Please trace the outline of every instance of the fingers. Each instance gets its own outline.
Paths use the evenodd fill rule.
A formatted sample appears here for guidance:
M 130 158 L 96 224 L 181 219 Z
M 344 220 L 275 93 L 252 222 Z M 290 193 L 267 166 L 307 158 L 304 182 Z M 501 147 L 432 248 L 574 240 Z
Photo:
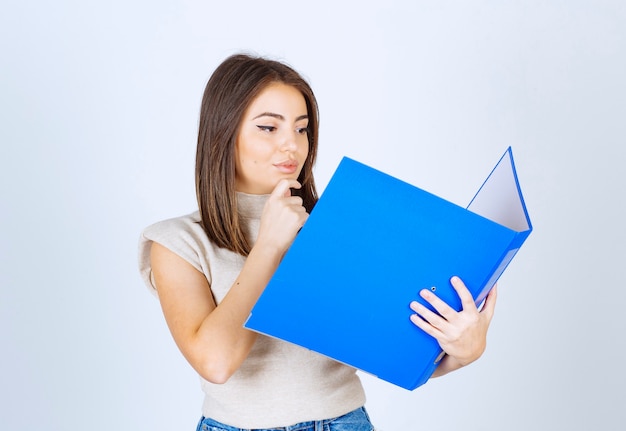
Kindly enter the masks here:
M 287 197 L 291 196 L 291 188 L 300 189 L 302 185 L 295 179 L 281 179 L 277 184 L 271 194 L 271 197 Z
M 303 201 L 301 197 L 291 195 L 291 188 L 299 189 L 301 185 L 296 179 L 281 179 L 276 185 L 269 198 L 263 210 L 259 232 L 257 239 L 257 245 L 262 246 L 268 246 L 283 252 L 287 249 L 295 237 L 298 231 L 302 228 L 308 217 L 308 213 L 303 205 Z
M 450 281 L 461 301 L 462 307 L 463 310 L 467 309 L 476 308 L 475 306 L 474 299 L 469 291 L 461 279 L 457 276 L 453 276 Z
M 283 202 L 291 207 L 295 212 L 306 213 L 306 209 L 304 207 L 302 198 L 298 196 L 292 196 L 291 189 L 300 189 L 301 185 L 296 179 L 281 179 L 277 184 L 271 194 L 269 199 L 275 201 L 279 199 L 283 200 Z M 303 219 L 302 224 L 305 223 Z
M 458 312 L 428 289 L 422 289 L 418 294 L 431 305 L 443 318 L 449 321 L 455 317 Z M 460 298 L 462 305 L 462 310 L 469 310 L 476 309 L 472 296 L 463 283 L 458 277 L 453 277 L 451 280 L 452 285 Z
M 410 308 L 416 313 L 410 316 L 411 321 L 417 326 L 433 337 L 437 338 L 437 336 L 442 330 L 447 323 L 447 322 L 443 317 L 432 311 L 423 305 L 416 301 L 410 303 Z
M 416 306 L 411 305 L 411 308 L 418 313 L 421 317 L 441 329 L 443 324 L 441 321 L 450 322 L 457 318 L 460 312 L 466 311 L 471 314 L 477 315 L 478 311 L 475 304 L 473 296 L 459 277 L 453 276 L 450 281 L 452 286 L 455 290 L 461 301 L 462 308 L 458 311 L 453 308 L 428 289 L 424 289 L 420 291 L 419 295 L 431 305 L 436 310 L 436 314 L 426 307 L 422 306 L 417 302 L 415 302 Z M 439 325 L 435 325 L 436 320 Z M 494 304 L 489 305 L 493 308 Z M 419 305 L 419 311 L 417 310 Z
M 497 297 L 497 283 L 491 290 L 488 295 L 486 299 L 483 307 L 480 314 L 484 314 L 490 322 L 494 314 Z
M 460 364 L 467 365 L 480 357 L 484 351 L 486 344 L 486 334 L 495 309 L 497 294 L 496 286 L 490 291 L 480 312 L 476 306 L 473 297 L 463 282 L 457 277 L 453 277 L 450 281 L 462 302 L 462 309 L 457 311 L 448 305 L 428 289 L 421 290 L 419 294 L 428 304 L 423 304 L 417 301 L 411 302 L 410 307 L 416 314 L 410 316 L 411 322 L 429 335 L 435 338 L 443 350 Z M 428 307 L 432 306 L 433 310 Z
M 447 319 L 448 319 L 451 314 L 456 311 L 453 309 L 445 302 L 429 290 L 427 289 L 422 289 L 419 293 L 420 297 L 427 301 L 440 315 Z

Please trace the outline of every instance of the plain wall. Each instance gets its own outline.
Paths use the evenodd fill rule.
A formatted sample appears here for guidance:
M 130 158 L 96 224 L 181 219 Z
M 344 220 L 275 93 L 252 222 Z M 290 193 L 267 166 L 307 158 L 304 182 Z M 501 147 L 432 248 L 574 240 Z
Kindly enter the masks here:
M 319 99 L 321 114 L 320 154 L 316 174 L 321 191 L 343 154 L 353 157 L 464 206 L 506 148 L 512 145 L 523 192 L 535 230 L 499 282 L 499 299 L 486 353 L 477 363 L 410 392 L 364 375 L 370 415 L 382 430 L 454 429 L 481 430 L 615 429 L 626 421 L 624 285 L 624 163 L 626 159 L 626 9 L 624 1 L 393 1 L 313 2 L 105 1 L 3 1 L 0 16 L 0 428 L 8 430 L 43 428 L 50 430 L 192 430 L 199 418 L 202 395 L 197 378 L 172 342 L 157 301 L 142 284 L 136 266 L 137 239 L 142 228 L 155 221 L 193 211 L 195 207 L 193 172 L 199 106 L 206 79 L 226 56 L 243 50 L 287 61 L 308 78 Z

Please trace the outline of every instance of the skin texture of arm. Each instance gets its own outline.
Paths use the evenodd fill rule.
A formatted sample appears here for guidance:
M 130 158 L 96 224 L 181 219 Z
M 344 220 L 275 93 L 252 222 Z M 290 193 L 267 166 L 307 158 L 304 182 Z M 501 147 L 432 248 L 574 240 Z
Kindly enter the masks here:
M 290 188 L 300 188 L 296 180 L 281 180 L 270 196 L 262 214 L 258 238 L 234 284 L 219 305 L 215 304 L 206 278 L 190 264 L 160 244 L 153 243 L 151 251 L 151 263 L 161 305 L 168 326 L 177 345 L 187 360 L 202 377 L 213 383 L 225 383 L 239 367 L 249 353 L 256 339 L 256 334 L 242 327 L 253 306 L 272 276 L 285 252 L 308 217 L 300 198 L 291 196 Z
M 451 282 L 461 300 L 462 310 L 458 312 L 453 309 L 427 289 L 420 292 L 420 296 L 431 304 L 439 314 L 435 313 L 416 301 L 412 302 L 409 307 L 417 314 L 411 316 L 412 322 L 417 326 L 436 339 L 446 354 L 431 377 L 438 377 L 465 366 L 477 360 L 483 353 L 486 347 L 486 339 L 488 328 L 493 317 L 497 296 L 497 287 L 492 288 L 481 310 L 477 309 L 471 294 L 461 280 L 457 277 L 452 277 Z

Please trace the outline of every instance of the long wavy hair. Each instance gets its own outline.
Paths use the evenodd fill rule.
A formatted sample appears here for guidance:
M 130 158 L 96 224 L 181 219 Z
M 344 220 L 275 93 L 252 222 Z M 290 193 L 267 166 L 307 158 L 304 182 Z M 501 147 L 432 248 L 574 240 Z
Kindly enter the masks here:
M 251 246 L 242 228 L 237 209 L 237 200 L 235 188 L 235 145 L 244 113 L 254 99 L 270 84 L 280 83 L 295 87 L 303 96 L 307 107 L 309 151 L 298 180 L 303 187 L 292 192 L 302 197 L 304 206 L 310 213 L 318 198 L 313 176 L 313 167 L 317 156 L 319 117 L 317 101 L 311 88 L 304 78 L 290 66 L 274 60 L 242 54 L 238 54 L 229 57 L 218 66 L 207 83 L 201 105 L 195 171 L 196 193 L 203 228 L 210 240 L 217 245 L 245 256 L 249 254 Z

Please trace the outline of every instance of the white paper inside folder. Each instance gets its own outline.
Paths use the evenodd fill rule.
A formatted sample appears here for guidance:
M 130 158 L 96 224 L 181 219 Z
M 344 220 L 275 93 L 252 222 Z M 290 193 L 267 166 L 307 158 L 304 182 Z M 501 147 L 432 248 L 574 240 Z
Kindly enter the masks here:
M 513 162 L 512 150 L 510 146 L 503 156 L 490 174 L 466 209 L 518 232 L 528 231 L 531 227 L 521 193 Z

